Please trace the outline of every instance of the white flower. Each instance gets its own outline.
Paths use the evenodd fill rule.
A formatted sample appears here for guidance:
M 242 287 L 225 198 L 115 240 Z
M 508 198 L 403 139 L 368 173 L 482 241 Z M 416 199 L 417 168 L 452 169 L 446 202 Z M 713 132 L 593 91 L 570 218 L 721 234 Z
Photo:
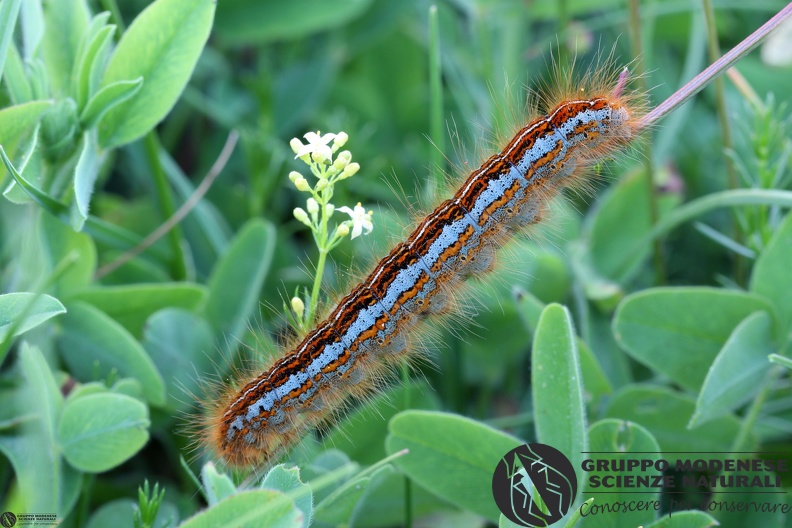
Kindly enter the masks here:
M 313 158 L 326 160 L 332 158 L 332 151 L 328 144 L 336 138 L 336 134 L 328 133 L 320 136 L 315 132 L 308 132 L 303 136 L 309 143 L 306 145 L 300 145 L 296 152 L 295 158 L 300 158 L 308 154 L 318 153 Z M 297 142 L 293 140 L 291 144 L 293 148 L 297 146 Z
M 346 213 L 351 217 L 353 226 L 351 239 L 353 239 L 361 234 L 364 227 L 366 231 L 365 234 L 369 234 L 373 230 L 373 225 L 371 221 L 372 211 L 366 212 L 360 202 L 352 210 L 345 206 L 338 208 L 338 211 Z

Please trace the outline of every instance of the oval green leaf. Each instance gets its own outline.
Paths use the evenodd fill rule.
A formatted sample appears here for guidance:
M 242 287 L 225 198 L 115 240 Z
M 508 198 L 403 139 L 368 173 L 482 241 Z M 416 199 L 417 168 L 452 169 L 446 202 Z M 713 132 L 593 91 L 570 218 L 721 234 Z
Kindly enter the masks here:
M 271 262 L 277 234 L 272 224 L 259 219 L 252 219 L 246 223 L 232 241 L 224 255 L 216 264 L 209 279 L 209 293 L 205 309 L 205 314 L 225 343 L 229 336 L 239 336 L 246 322 L 258 305 L 259 294 Z
M 656 521 L 645 526 L 645 528 L 708 528 L 716 526 L 719 524 L 712 516 L 700 511 L 685 511 L 681 512 L 675 512 L 671 515 L 667 515 Z
M 125 395 L 109 393 L 98 393 L 67 401 L 64 407 L 58 430 L 58 441 L 66 460 L 74 467 L 82 471 L 95 473 L 110 470 L 130 458 L 142 448 L 149 438 L 148 429 L 150 425 L 147 406 L 140 401 Z
M 771 366 L 767 357 L 775 351 L 772 341 L 772 322 L 767 312 L 758 312 L 749 316 L 738 325 L 716 358 L 708 373 L 697 399 L 695 412 L 689 423 L 691 427 L 730 413 L 753 398 L 760 388 L 763 380 Z
M 208 322 L 197 314 L 174 308 L 167 308 L 157 312 L 149 318 L 145 328 L 143 346 L 147 351 L 165 380 L 167 392 L 167 405 L 170 409 L 187 411 L 192 405 L 195 398 L 201 396 L 205 388 L 201 383 L 199 376 L 214 370 L 212 354 L 215 350 L 214 333 Z
M 71 87 L 70 80 L 74 63 L 76 62 L 80 43 L 90 24 L 90 12 L 86 0 L 57 0 L 43 3 L 45 28 L 41 45 L 41 49 L 54 94 L 60 96 L 67 95 Z
M 6 339 L 8 331 L 12 330 L 17 336 L 41 324 L 52 317 L 66 312 L 65 308 L 59 300 L 46 294 L 39 294 L 23 292 L 0 294 L 0 342 Z
M 690 397 L 676 392 L 668 388 L 642 385 L 631 385 L 617 392 L 606 411 L 605 416 L 631 421 L 640 424 L 650 431 L 664 452 L 702 452 L 725 451 L 729 449 L 740 428 L 740 421 L 732 415 L 723 416 L 691 429 L 687 425 L 695 409 L 695 401 Z M 744 450 L 749 450 L 756 446 L 756 438 L 751 435 Z
M 226 498 L 236 494 L 237 488 L 229 476 L 223 473 L 219 473 L 212 462 L 208 462 L 203 467 L 201 473 L 201 481 L 203 485 L 203 492 L 210 507 L 217 504 Z
M 648 206 L 649 202 L 645 174 L 641 170 L 633 172 L 610 187 L 606 193 L 598 199 L 588 225 L 588 246 L 592 266 L 602 276 L 624 285 L 634 277 L 650 253 L 652 240 L 648 236 L 652 229 L 652 221 Z M 661 196 L 660 210 L 667 211 L 680 201 L 678 195 L 665 194 Z
M 608 419 L 593 423 L 588 432 L 589 450 L 606 454 L 585 454 L 585 458 L 614 461 L 634 459 L 658 460 L 660 456 L 658 443 L 649 431 L 637 424 L 615 419 Z M 660 504 L 656 502 L 657 509 L 642 510 L 627 512 L 599 512 L 595 515 L 586 515 L 586 509 L 582 513 L 583 519 L 582 528 L 631 528 L 655 520 Z M 635 496 L 635 487 L 622 487 L 609 484 L 607 488 L 601 479 L 617 475 L 610 470 L 601 472 L 594 470 L 586 475 L 583 496 L 597 492 L 608 491 L 605 495 L 594 495 L 609 503 L 614 503 L 639 499 L 647 502 L 658 501 L 658 493 Z M 657 476 L 663 473 L 652 468 L 643 472 L 640 467 L 632 471 L 618 472 L 619 476 L 628 477 Z
M 291 0 L 287 2 L 263 2 L 256 0 L 227 0 L 219 4 L 216 27 L 223 40 L 231 44 L 240 45 L 260 44 L 277 40 L 302 38 L 312 33 L 340 26 L 361 15 L 370 4 L 372 0 Z
M 163 119 L 173 106 L 188 82 L 210 32 L 216 3 L 214 0 L 157 0 L 149 5 L 133 22 L 123 36 L 109 62 L 102 83 L 103 89 L 120 81 L 128 81 L 142 77 L 146 81 L 136 96 L 109 111 L 99 122 L 99 143 L 104 147 L 117 146 L 128 143 L 144 135 Z
M 792 337 L 792 295 L 788 295 L 792 288 L 792 274 L 790 274 L 790 264 L 792 260 L 792 214 L 788 214 L 758 258 L 752 272 L 750 284 L 750 290 L 770 300 L 776 306 L 780 318 L 779 333 L 785 339 Z
M 232 526 L 238 528 L 260 528 L 265 526 L 269 528 L 301 528 L 303 521 L 303 514 L 285 494 L 271 490 L 257 490 L 242 492 L 227 498 L 216 505 L 192 517 L 180 525 L 180 528 L 213 528 L 221 526 Z
M 149 317 L 159 310 L 166 308 L 180 308 L 186 310 L 196 310 L 205 300 L 207 291 L 204 286 L 192 283 L 141 283 L 133 285 L 106 286 L 84 289 L 69 299 L 84 301 L 98 308 L 108 315 L 136 337 L 142 337 L 145 323 Z
M 96 308 L 83 302 L 68 302 L 68 312 L 62 321 L 63 329 L 59 344 L 62 356 L 74 376 L 84 381 L 108 377 L 114 369 L 118 376 L 135 378 L 141 383 L 145 397 L 150 403 L 160 406 L 165 403 L 165 391 L 163 379 L 141 345 L 118 323 Z
M 441 405 L 436 393 L 425 383 L 409 383 L 411 384 L 394 386 L 387 391 L 376 395 L 362 405 L 357 407 L 323 438 L 323 445 L 328 449 L 334 448 L 344 452 L 352 460 L 364 465 L 373 464 L 383 459 L 386 455 L 384 444 L 388 431 L 388 423 L 392 417 L 398 413 L 409 409 L 420 410 L 439 410 Z
M 52 101 L 34 101 L 8 107 L 0 110 L 0 144 L 9 155 L 13 155 L 17 141 L 24 136 L 25 132 L 31 130 L 40 120 L 47 109 L 52 105 Z
M 586 451 L 586 418 L 583 397 L 583 388 L 575 334 L 570 314 L 566 308 L 557 304 L 550 304 L 543 311 L 536 330 L 533 346 L 531 377 L 533 400 L 533 408 L 537 439 L 541 442 L 552 446 L 568 456 L 580 479 L 582 474 L 580 463 L 583 458 L 582 451 Z
M 131 98 L 139 92 L 143 86 L 144 82 L 143 77 L 139 77 L 135 79 L 127 81 L 123 80 L 112 83 L 105 86 L 101 89 L 89 100 L 80 116 L 80 120 L 84 128 L 92 128 L 104 115 L 115 107 Z
M 502 456 L 524 442 L 519 439 L 468 418 L 452 414 L 428 411 L 407 411 L 398 414 L 391 420 L 386 445 L 387 453 L 393 454 L 404 449 L 409 449 L 409 453 L 393 461 L 414 481 L 431 492 L 463 509 L 471 510 L 496 523 L 500 513 L 492 496 L 492 476 Z
M 279 464 L 269 470 L 262 480 L 260 487 L 264 489 L 269 489 L 282 492 L 294 500 L 295 505 L 303 514 L 303 527 L 307 528 L 311 524 L 313 512 L 313 495 L 311 487 L 307 484 L 303 483 L 300 477 L 300 469 L 296 466 L 288 468 L 283 464 Z
M 621 346 L 637 360 L 692 391 L 698 391 L 705 378 L 710 366 L 736 326 L 751 313 L 762 310 L 772 312 L 772 307 L 762 297 L 741 292 L 699 287 L 680 287 L 676 288 L 656 288 L 629 295 L 619 306 L 613 319 L 613 331 Z

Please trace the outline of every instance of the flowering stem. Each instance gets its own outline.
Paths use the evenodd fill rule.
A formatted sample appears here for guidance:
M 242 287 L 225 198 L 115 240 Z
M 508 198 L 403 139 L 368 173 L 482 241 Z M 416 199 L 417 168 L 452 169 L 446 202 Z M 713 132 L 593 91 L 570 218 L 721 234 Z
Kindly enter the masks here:
M 308 313 L 304 320 L 305 329 L 312 327 L 315 316 L 323 274 L 323 270 L 325 265 L 328 252 L 326 248 L 320 246 L 319 253 L 319 259 L 317 265 L 312 291 L 310 298 L 309 312 Z
M 641 121 L 639 128 L 650 125 L 686 102 L 705 87 L 715 77 L 733 65 L 762 42 L 770 32 L 777 28 L 781 23 L 792 15 L 792 3 L 790 3 L 762 26 L 699 74 L 646 115 Z

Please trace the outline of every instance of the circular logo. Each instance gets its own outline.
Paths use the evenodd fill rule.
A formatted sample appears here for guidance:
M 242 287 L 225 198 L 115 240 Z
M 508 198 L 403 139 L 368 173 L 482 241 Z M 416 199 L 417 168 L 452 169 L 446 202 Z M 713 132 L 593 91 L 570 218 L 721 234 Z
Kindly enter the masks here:
M 0 525 L 5 528 L 10 528 L 16 525 L 17 518 L 14 513 L 6 511 L 0 515 Z
M 516 524 L 527 527 L 546 527 L 562 519 L 570 509 L 577 493 L 577 480 L 573 466 L 565 455 L 553 447 L 539 443 L 532 443 L 527 445 L 522 445 L 508 452 L 498 464 L 493 475 L 492 487 L 494 500 L 503 515 Z

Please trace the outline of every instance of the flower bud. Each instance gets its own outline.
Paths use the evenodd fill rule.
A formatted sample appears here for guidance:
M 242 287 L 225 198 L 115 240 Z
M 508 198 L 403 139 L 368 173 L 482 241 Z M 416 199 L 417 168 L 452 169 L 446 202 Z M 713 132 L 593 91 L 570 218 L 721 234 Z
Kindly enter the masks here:
M 296 219 L 307 226 L 312 227 L 306 211 L 299 207 L 294 209 L 293 214 Z
M 348 235 L 350 231 L 349 227 L 346 222 L 340 224 L 337 228 L 337 233 L 339 237 L 344 237 Z
M 351 160 L 351 153 L 348 151 L 342 151 L 337 157 L 333 164 L 333 168 L 339 171 L 343 170 L 347 166 Z
M 313 216 L 317 214 L 319 210 L 319 206 L 317 202 L 314 198 L 311 197 L 307 199 L 307 210 L 310 215 Z
M 341 131 L 336 136 L 333 145 L 333 150 L 336 151 L 344 145 L 348 141 L 348 136 L 345 132 Z
M 305 311 L 305 307 L 304 303 L 301 298 L 297 297 L 293 297 L 290 302 L 291 302 L 291 307 L 293 311 L 299 318 L 303 317 Z
M 355 163 L 351 163 L 345 167 L 339 179 L 343 179 L 348 178 L 352 176 L 357 173 L 360 167 L 358 163 L 354 162 Z
M 318 149 L 314 151 L 313 151 L 311 155 L 313 161 L 320 164 L 325 162 L 328 159 L 322 149 Z
M 327 218 L 329 218 L 333 215 L 335 208 L 336 207 L 332 204 L 327 203 L 325 207 L 325 214 Z
M 298 177 L 293 182 L 296 188 L 300 191 L 310 191 L 311 189 L 309 184 L 307 180 L 303 177 Z
M 292 138 L 289 144 L 293 151 L 294 151 L 296 155 L 303 146 L 302 142 L 297 138 Z
M 295 171 L 291 171 L 288 176 L 289 179 L 293 184 L 297 178 L 301 178 L 302 176 L 299 172 Z
M 315 190 L 319 192 L 323 190 L 327 187 L 328 183 L 326 179 L 320 179 L 317 183 L 315 187 Z

